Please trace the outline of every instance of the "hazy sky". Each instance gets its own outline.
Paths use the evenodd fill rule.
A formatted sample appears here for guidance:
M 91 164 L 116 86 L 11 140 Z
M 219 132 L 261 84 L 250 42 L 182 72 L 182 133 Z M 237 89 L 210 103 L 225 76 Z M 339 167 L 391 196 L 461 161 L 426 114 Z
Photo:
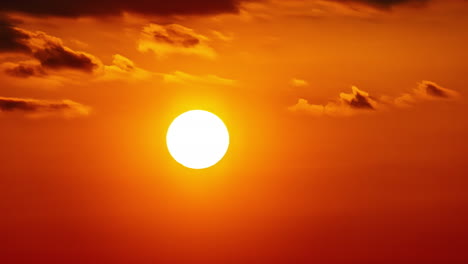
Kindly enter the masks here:
M 468 263 L 468 214 L 468 165 L 467 79 L 468 1 L 456 0 L 256 0 L 90 1 L 68 2 L 20 0 L 0 4 L 0 263 L 217 263 Z M 220 117 L 230 130 L 231 144 L 226 156 L 214 167 L 201 171 L 186 169 L 173 160 L 167 151 L 165 139 L 168 126 L 176 116 L 191 109 L 207 109 Z

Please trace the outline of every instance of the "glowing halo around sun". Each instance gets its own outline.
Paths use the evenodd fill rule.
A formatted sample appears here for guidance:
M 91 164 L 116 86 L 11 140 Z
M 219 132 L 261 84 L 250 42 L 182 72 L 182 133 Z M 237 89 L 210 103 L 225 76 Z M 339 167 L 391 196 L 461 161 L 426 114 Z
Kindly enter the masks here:
M 194 169 L 202 169 L 210 167 L 216 164 L 223 158 L 229 147 L 229 133 L 223 121 L 217 116 L 210 112 L 202 110 L 191 110 L 176 117 L 169 127 L 166 136 L 166 141 L 168 149 L 172 157 L 179 163 L 186 167 Z

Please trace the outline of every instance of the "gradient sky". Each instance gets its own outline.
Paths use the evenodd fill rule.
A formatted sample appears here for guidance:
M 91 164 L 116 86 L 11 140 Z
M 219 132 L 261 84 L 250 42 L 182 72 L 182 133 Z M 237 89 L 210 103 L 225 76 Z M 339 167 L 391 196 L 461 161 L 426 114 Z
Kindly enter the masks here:
M 156 263 L 160 264 L 289 263 L 343 264 L 348 263 L 468 263 L 468 159 L 467 84 L 468 2 L 463 0 L 270 0 L 80 1 L 76 3 L 22 0 L 0 4 L 0 263 Z M 227 154 L 217 165 L 205 170 L 190 170 L 176 163 L 166 149 L 165 136 L 168 126 L 176 116 L 191 109 L 207 109 L 222 118 L 230 132 L 231 144 Z

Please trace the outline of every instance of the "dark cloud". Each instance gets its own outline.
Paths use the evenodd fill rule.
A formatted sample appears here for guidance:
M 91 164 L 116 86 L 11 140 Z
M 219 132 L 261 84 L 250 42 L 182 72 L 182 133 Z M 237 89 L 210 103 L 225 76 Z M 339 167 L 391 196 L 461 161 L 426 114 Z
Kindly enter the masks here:
M 19 98 L 0 97 L 0 112 L 6 113 L 19 112 L 24 114 L 29 117 L 37 117 L 59 116 L 68 118 L 73 117 L 88 115 L 90 111 L 89 107 L 83 105 L 70 100 L 55 101 Z
M 43 69 L 41 70 L 36 67 L 39 73 L 45 69 L 69 69 L 78 70 L 86 72 L 91 72 L 98 67 L 98 60 L 91 55 L 81 52 L 75 51 L 63 45 L 62 41 L 58 38 L 51 36 L 39 31 L 33 32 L 16 27 L 9 21 L 5 19 L 0 19 L 0 53 L 19 53 L 27 55 L 37 59 Z M 28 75 L 33 75 L 35 71 L 32 67 L 20 66 L 9 71 L 10 75 L 15 75 L 19 77 L 23 77 Z
M 457 99 L 461 96 L 457 91 L 447 88 L 441 86 L 433 82 L 425 80 L 418 84 L 418 86 L 410 92 L 401 95 L 393 100 L 394 104 L 401 107 L 408 107 L 422 101 L 434 101 L 453 100 Z
M 29 35 L 17 30 L 14 26 L 11 21 L 0 17 L 0 52 L 30 52 L 29 47 L 25 44 L 28 39 L 29 41 Z
M 447 100 L 458 99 L 460 96 L 459 92 L 456 91 L 448 88 L 443 87 L 434 82 L 433 82 L 425 80 L 420 83 L 419 84 L 417 88 L 413 91 L 414 96 L 425 99 L 432 100 Z
M 39 49 L 33 53 L 33 56 L 40 61 L 41 65 L 47 68 L 56 69 L 61 69 L 65 68 L 79 70 L 87 72 L 91 72 L 98 66 L 89 55 L 83 54 L 85 53 L 76 52 L 57 43 L 49 43 L 45 48 Z
M 341 104 L 345 104 L 354 109 L 373 110 L 375 110 L 376 104 L 377 106 L 377 101 L 366 92 L 361 90 L 354 86 L 352 88 L 352 93 L 342 93 L 340 94 L 338 102 Z
M 162 25 L 153 23 L 144 27 L 142 33 L 142 37 L 139 42 L 139 50 L 144 52 L 151 51 L 160 57 L 176 53 L 181 54 L 189 54 L 196 55 L 208 58 L 212 58 L 216 57 L 216 52 L 212 49 L 208 43 L 209 42 L 209 38 L 201 34 L 196 33 L 193 29 L 177 24 L 168 24 Z
M 370 102 L 371 98 L 366 94 L 356 89 L 353 94 L 353 98 L 352 96 L 349 100 L 345 100 L 343 101 L 347 103 L 352 107 L 358 109 L 371 109 L 373 110 L 374 108 Z
M 20 63 L 16 64 L 12 64 L 6 67 L 5 66 L 4 72 L 9 75 L 14 77 L 23 78 L 27 78 L 33 76 L 43 76 L 47 75 L 43 68 L 39 65 L 32 65 L 24 63 Z
M 328 0 L 331 1 L 346 3 L 359 3 L 368 5 L 379 8 L 387 9 L 392 7 L 392 6 L 404 4 L 422 5 L 430 1 L 431 0 Z
M 233 13 L 238 12 L 241 2 L 263 1 L 261 0 L 156 0 L 152 1 L 144 0 L 135 0 L 131 1 L 127 0 L 103 0 L 99 1 L 87 0 L 75 1 L 71 3 L 66 1 L 48 0 L 36 1 L 38 0 L 17 0 L 15 1 L 4 1 L 0 6 L 0 11 L 13 12 L 23 12 L 31 15 L 42 16 L 76 17 L 83 16 L 95 16 L 118 15 L 125 11 L 147 15 L 159 15 L 163 16 L 172 15 L 197 15 L 227 13 Z M 431 0 L 326 0 L 329 1 L 348 3 L 359 3 L 385 9 L 391 8 L 392 6 L 402 4 L 423 4 Z
M 366 92 L 363 91 L 354 86 L 352 88 L 352 93 L 340 93 L 338 98 L 326 104 L 311 104 L 306 100 L 301 98 L 295 105 L 289 107 L 288 109 L 293 112 L 302 112 L 313 115 L 348 116 L 364 113 L 368 113 L 378 109 L 380 107 L 380 103 Z
M 445 98 L 449 97 L 448 93 L 447 93 L 446 89 L 443 88 L 434 83 L 429 82 L 425 82 L 420 85 L 422 86 L 421 88 L 425 90 L 426 94 L 435 97 L 440 97 Z
M 192 47 L 200 43 L 200 41 L 197 37 L 193 35 L 179 30 L 175 28 L 167 27 L 164 31 L 165 32 L 157 31 L 153 32 L 155 41 L 160 42 L 165 42 L 165 43 L 177 46 L 186 47 Z
M 118 15 L 126 11 L 149 15 L 170 15 L 193 14 L 212 14 L 238 11 L 239 3 L 244 0 L 155 0 L 151 1 L 145 0 L 135 0 L 131 1 L 127 0 L 103 0 L 99 1 L 89 0 L 74 1 L 72 2 L 52 0 L 44 0 L 40 1 L 34 0 L 18 0 L 14 1 L 4 1 L 0 6 L 0 11 L 8 11 L 21 12 L 34 15 L 43 16 L 55 16 L 72 17 L 85 16 Z

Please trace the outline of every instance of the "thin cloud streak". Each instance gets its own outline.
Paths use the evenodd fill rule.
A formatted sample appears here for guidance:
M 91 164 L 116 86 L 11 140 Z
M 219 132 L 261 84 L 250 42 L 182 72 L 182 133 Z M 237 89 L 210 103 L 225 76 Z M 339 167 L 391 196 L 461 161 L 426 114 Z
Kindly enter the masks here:
M 34 118 L 56 117 L 71 118 L 82 116 L 86 116 L 90 114 L 91 108 L 71 100 L 62 100 L 58 101 L 50 100 L 44 100 L 24 98 L 4 97 L 0 97 L 0 114 L 19 113 L 27 117 Z

